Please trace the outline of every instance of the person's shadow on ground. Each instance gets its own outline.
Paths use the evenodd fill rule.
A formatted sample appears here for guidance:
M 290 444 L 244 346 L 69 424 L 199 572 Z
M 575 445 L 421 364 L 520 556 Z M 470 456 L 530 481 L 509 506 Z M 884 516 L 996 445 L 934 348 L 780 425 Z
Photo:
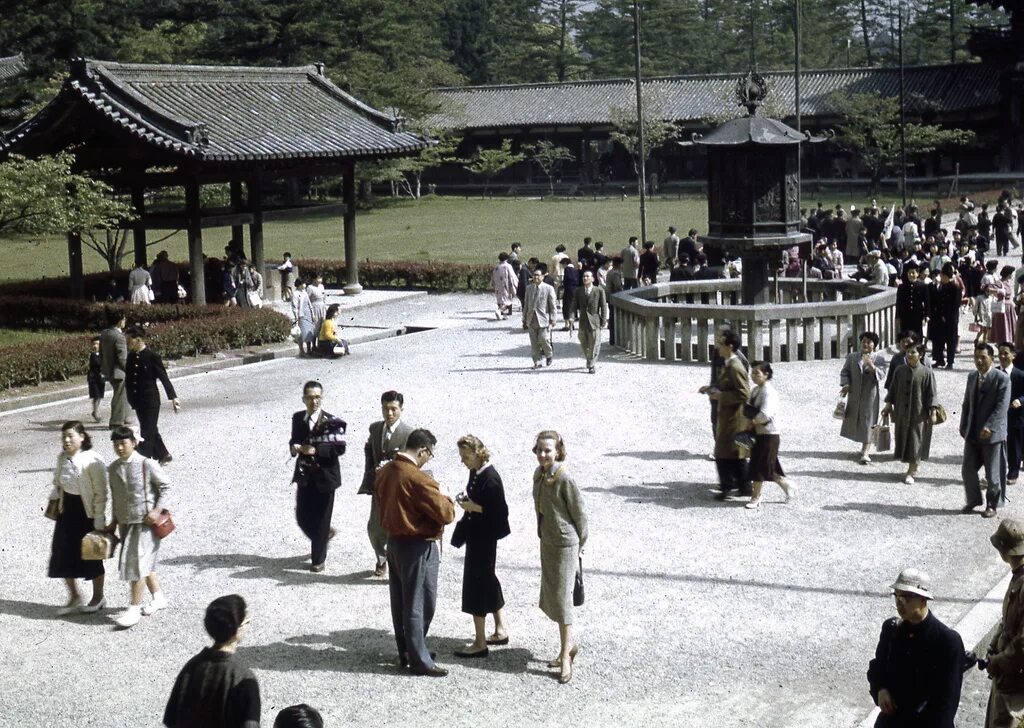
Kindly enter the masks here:
M 629 503 L 648 503 L 675 509 L 735 507 L 735 503 L 715 500 L 713 492 L 714 485 L 709 483 L 685 482 L 644 483 L 637 485 L 621 485 L 609 487 L 590 487 L 581 489 L 587 492 L 593 492 L 616 495 L 623 498 Z
M 267 645 L 241 645 L 237 652 L 249 664 L 264 670 L 284 671 L 305 670 L 376 674 L 406 674 L 405 670 L 399 666 L 397 650 L 391 631 L 373 628 L 357 628 L 321 634 L 298 635 Z M 465 647 L 468 642 L 456 638 L 427 636 L 428 647 L 437 654 L 436 661 L 446 667 L 456 664 L 469 668 L 506 673 L 543 672 L 529 668 L 529 662 L 538 660 L 525 648 L 491 647 L 487 658 L 462 659 L 454 657 L 454 651 Z
M 314 582 L 333 584 L 362 585 L 381 585 L 381 579 L 373 577 L 373 571 L 361 571 L 344 574 L 332 574 L 329 570 L 314 574 L 309 571 L 308 559 L 300 555 L 284 557 L 268 557 L 250 554 L 193 554 L 161 560 L 161 565 L 192 566 L 198 571 L 213 569 L 221 569 L 234 570 L 228 578 L 278 581 L 280 585 L 291 586 Z

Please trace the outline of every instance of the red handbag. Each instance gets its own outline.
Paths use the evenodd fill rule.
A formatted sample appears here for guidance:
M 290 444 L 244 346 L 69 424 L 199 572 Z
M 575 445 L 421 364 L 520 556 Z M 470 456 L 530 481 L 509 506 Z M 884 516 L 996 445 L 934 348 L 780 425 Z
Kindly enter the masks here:
M 150 526 L 154 534 L 158 539 L 162 539 L 171 534 L 176 529 L 176 525 L 173 520 L 171 512 L 166 509 L 161 509 L 154 521 Z M 148 487 L 146 465 L 143 460 L 142 469 L 144 496 L 147 512 L 149 511 L 148 500 Z

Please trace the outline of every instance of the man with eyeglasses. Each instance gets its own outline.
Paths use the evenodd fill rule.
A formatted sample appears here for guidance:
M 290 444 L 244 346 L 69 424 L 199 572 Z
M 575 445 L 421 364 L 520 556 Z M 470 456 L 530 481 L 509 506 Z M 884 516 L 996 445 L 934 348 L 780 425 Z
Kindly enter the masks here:
M 323 387 L 318 381 L 307 381 L 303 388 L 304 410 L 294 413 L 289 444 L 292 457 L 297 457 L 293 478 L 296 488 L 296 518 L 299 526 L 311 543 L 311 572 L 319 573 L 325 570 L 328 542 L 335 533 L 331 526 L 336 489 L 341 485 L 339 457 L 345 452 L 345 422 L 321 409 Z
M 909 568 L 902 570 L 891 587 L 899 616 L 886 620 L 883 624 L 874 659 L 870 661 L 867 676 L 871 695 L 881 711 L 875 723 L 876 728 L 953 728 L 960 697 L 965 659 L 964 646 L 959 634 L 942 623 L 929 611 L 928 602 L 933 598 L 928 575 L 919 569 Z
M 445 526 L 453 521 L 455 516 L 454 503 L 429 474 L 421 470 L 432 457 L 436 439 L 427 429 L 415 429 L 407 437 L 404 449 L 397 453 L 392 461 L 378 470 L 375 478 L 373 498 L 377 499 L 381 523 L 388 535 L 387 556 L 392 618 L 401 667 L 409 667 L 413 675 L 444 677 L 449 671 L 436 665 L 433 654 L 428 651 L 425 641 L 435 610 L 440 554 L 440 544 Z

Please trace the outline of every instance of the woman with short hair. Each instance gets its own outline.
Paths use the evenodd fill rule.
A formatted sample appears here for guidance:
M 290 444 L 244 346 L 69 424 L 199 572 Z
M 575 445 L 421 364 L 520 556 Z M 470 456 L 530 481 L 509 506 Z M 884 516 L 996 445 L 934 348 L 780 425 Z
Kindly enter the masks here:
M 58 456 L 49 501 L 56 504 L 57 516 L 54 529 L 48 572 L 49 578 L 64 578 L 69 594 L 69 602 L 56 612 L 62 616 L 73 612 L 94 613 L 105 607 L 104 588 L 104 568 L 102 560 L 82 560 L 81 555 L 81 544 L 83 537 L 92 531 L 106 529 L 106 506 L 108 498 L 108 486 L 106 466 L 101 457 L 92 450 L 91 438 L 80 421 L 73 420 L 63 423 L 61 430 L 62 451 Z M 80 597 L 75 581 L 80 578 L 92 580 L 93 594 L 87 605 Z
M 503 618 L 504 600 L 501 585 L 495 573 L 497 542 L 510 534 L 508 511 L 501 477 L 490 463 L 490 453 L 479 438 L 471 434 L 461 437 L 457 442 L 460 458 L 470 472 L 466 491 L 455 499 L 465 512 L 457 527 L 466 547 L 462 594 L 462 611 L 473 616 L 475 635 L 474 642 L 464 649 L 455 652 L 455 657 L 468 658 L 487 657 L 489 645 L 506 645 L 509 641 Z M 494 614 L 495 631 L 490 637 L 486 636 L 486 614 Z
M 348 341 L 339 337 L 336 321 L 340 308 L 339 304 L 331 304 L 327 309 L 318 336 L 317 351 L 320 356 L 334 358 L 350 354 Z M 337 353 L 340 347 L 342 353 Z
M 873 332 L 865 332 L 859 337 L 860 349 L 848 354 L 840 373 L 840 396 L 848 396 L 840 433 L 842 437 L 862 444 L 859 459 L 860 464 L 869 464 L 872 444 L 872 429 L 878 422 L 881 398 L 879 384 L 885 380 L 887 371 L 887 359 L 875 350 L 880 342 L 878 335 Z
M 560 668 L 559 683 L 566 684 L 572 679 L 572 665 L 579 648 L 573 637 L 573 594 L 576 576 L 588 534 L 587 518 L 581 493 L 565 466 L 566 452 L 564 441 L 556 431 L 546 429 L 537 435 L 533 449 L 538 464 L 533 481 L 533 493 L 540 541 L 541 573 L 540 607 L 545 614 L 559 625 L 560 650 L 558 656 L 547 664 L 550 668 Z
M 935 375 L 931 367 L 921 365 L 927 351 L 925 345 L 917 345 L 906 351 L 906 364 L 900 366 L 894 373 L 892 385 L 885 399 L 886 403 L 882 415 L 892 414 L 894 421 L 894 458 L 907 464 L 908 469 L 904 477 L 905 484 L 914 484 L 919 463 L 929 457 L 932 432 L 932 420 L 937 410 L 937 387 Z
M 779 408 L 777 392 L 771 382 L 773 371 L 770 363 L 762 361 L 752 363 L 750 374 L 754 384 L 750 397 L 748 413 L 753 424 L 755 437 L 751 451 L 748 475 L 752 483 L 752 498 L 744 507 L 751 509 L 758 509 L 761 502 L 763 483 L 767 481 L 777 483 L 784 492 L 787 503 L 795 493 L 795 488 L 787 479 L 778 458 L 780 442 L 779 427 L 775 419 Z

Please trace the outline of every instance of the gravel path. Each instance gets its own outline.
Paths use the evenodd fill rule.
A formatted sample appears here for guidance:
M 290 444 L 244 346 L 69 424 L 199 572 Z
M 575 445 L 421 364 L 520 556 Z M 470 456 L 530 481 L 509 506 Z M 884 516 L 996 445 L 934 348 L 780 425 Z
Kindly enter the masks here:
M 428 325 L 432 330 L 354 347 L 353 356 L 335 361 L 285 359 L 176 380 L 184 409 L 178 417 L 165 410 L 161 432 L 176 458 L 170 469 L 178 530 L 164 545 L 159 571 L 172 607 L 127 632 L 114 632 L 107 615 L 56 619 L 52 609 L 65 598 L 60 582 L 45 579 L 51 525 L 41 515 L 58 446 L 59 422 L 89 412 L 83 400 L 0 416 L 0 473 L 5 493 L 0 546 L 0 632 L 6 641 L 0 661 L 0 725 L 156 726 L 175 673 L 207 641 L 201 625 L 204 606 L 220 593 L 241 592 L 250 603 L 254 619 L 239 654 L 255 669 L 261 685 L 267 726 L 281 706 L 304 700 L 322 709 L 329 725 L 448 725 L 855 726 L 872 707 L 864 675 L 882 620 L 895 613 L 887 586 L 903 565 L 921 566 L 933 576 L 938 617 L 954 624 L 1006 571 L 986 539 L 996 524 L 960 514 L 958 411 L 969 356 L 936 376 L 951 422 L 936 430 L 932 461 L 923 465 L 915 486 L 901 484 L 902 466 L 882 459 L 870 466 L 858 466 L 832 415 L 840 363 L 780 364 L 774 378 L 782 399 L 782 462 L 801 490 L 790 506 L 769 485 L 761 512 L 713 501 L 708 405 L 696 389 L 707 380 L 705 366 L 641 363 L 606 346 L 595 377 L 586 374 L 574 338 L 556 332 L 554 366 L 531 372 L 527 338 L 515 321 L 495 322 L 489 297 L 463 294 L 425 297 L 353 312 L 347 326 Z M 471 618 L 459 612 L 462 552 L 445 547 L 431 644 L 452 674 L 445 680 L 412 679 L 395 669 L 386 585 L 368 576 L 374 560 L 364 533 L 369 501 L 357 495 L 366 426 L 379 417 L 378 395 L 391 387 L 406 393 L 406 420 L 433 430 L 440 442 L 431 469 L 455 493 L 466 483 L 454 442 L 469 431 L 485 441 L 506 484 L 513 534 L 500 544 L 498 562 L 512 642 L 486 659 L 460 665 L 451 654 L 472 634 Z M 560 687 L 544 664 L 557 650 L 557 628 L 538 610 L 539 562 L 531 502 L 532 436 L 542 428 L 558 428 L 567 441 L 570 468 L 583 489 L 592 523 L 587 555 L 587 604 L 577 614 L 582 646 L 573 683 Z M 294 522 L 287 441 L 290 413 L 300 408 L 300 387 L 310 377 L 325 382 L 325 407 L 349 421 L 350 443 L 333 519 L 338 531 L 323 575 L 305 571 L 306 544 Z M 983 686 L 966 691 L 962 717 L 983 711 Z M 111 577 L 107 591 L 116 608 L 126 603 L 126 587 Z M 112 453 L 103 431 L 97 431 L 97 449 L 108 461 Z

